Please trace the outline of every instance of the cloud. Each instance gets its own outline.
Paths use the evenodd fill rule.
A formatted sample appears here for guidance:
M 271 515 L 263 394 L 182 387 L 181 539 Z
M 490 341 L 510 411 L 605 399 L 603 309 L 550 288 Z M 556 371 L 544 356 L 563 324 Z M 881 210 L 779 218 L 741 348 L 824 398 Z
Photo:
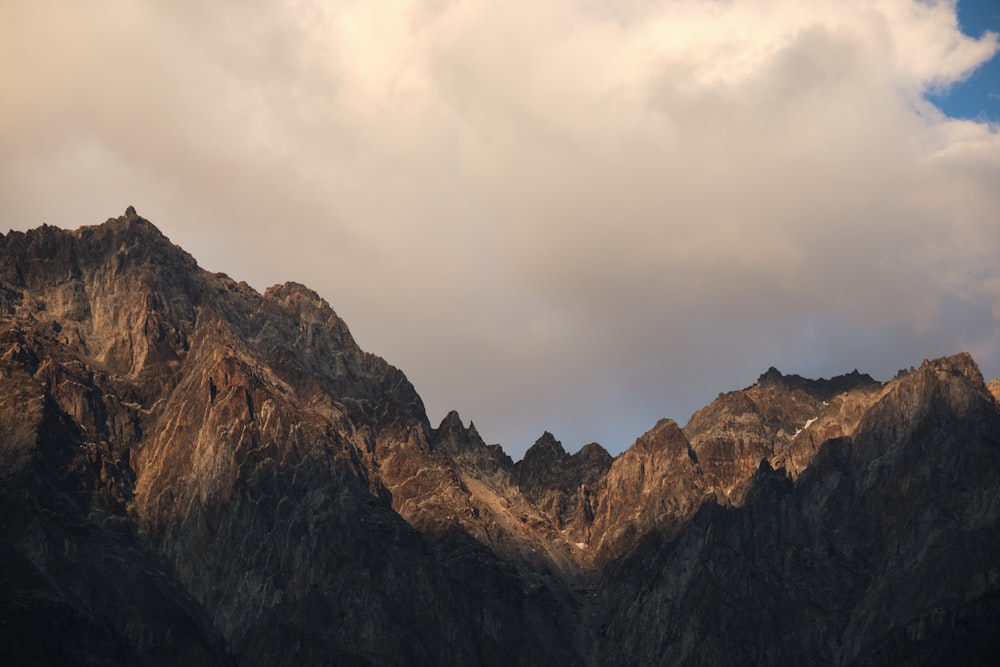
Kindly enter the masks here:
M 0 5 L 0 81 L 6 97 L 0 129 L 0 213 L 9 227 L 93 224 L 132 204 L 207 266 L 263 287 L 292 278 L 312 285 L 345 317 L 361 344 L 408 372 L 436 420 L 452 407 L 517 456 L 546 427 L 573 449 L 594 439 L 618 451 L 663 415 L 683 421 L 718 392 L 749 384 L 770 364 L 791 372 L 826 376 L 859 368 L 884 377 L 923 358 L 972 348 L 987 375 L 1000 373 L 999 232 L 1000 135 L 994 125 L 948 119 L 924 97 L 963 80 L 998 50 L 995 33 L 974 39 L 959 32 L 953 3 L 888 0 L 874 2 L 713 1 L 492 3 L 478 0 L 367 2 L 78 3 L 13 1 Z

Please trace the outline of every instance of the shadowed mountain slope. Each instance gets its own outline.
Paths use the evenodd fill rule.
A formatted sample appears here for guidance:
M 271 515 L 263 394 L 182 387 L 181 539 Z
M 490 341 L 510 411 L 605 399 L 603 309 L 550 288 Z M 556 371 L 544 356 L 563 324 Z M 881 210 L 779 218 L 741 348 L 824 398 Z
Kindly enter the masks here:
M 291 282 L 260 293 L 223 275 L 206 272 L 130 207 L 124 216 L 71 232 L 47 227 L 0 237 L 0 656 L 9 664 L 375 665 L 910 664 L 992 664 L 1000 654 L 1000 406 L 996 381 L 987 386 L 969 355 L 939 358 L 883 384 L 859 373 L 814 381 L 769 370 L 751 387 L 721 395 L 682 427 L 664 418 L 616 458 L 594 442 L 572 455 L 548 432 L 516 463 L 453 412 L 434 428 L 405 374 L 357 346 L 346 325 L 317 293 Z

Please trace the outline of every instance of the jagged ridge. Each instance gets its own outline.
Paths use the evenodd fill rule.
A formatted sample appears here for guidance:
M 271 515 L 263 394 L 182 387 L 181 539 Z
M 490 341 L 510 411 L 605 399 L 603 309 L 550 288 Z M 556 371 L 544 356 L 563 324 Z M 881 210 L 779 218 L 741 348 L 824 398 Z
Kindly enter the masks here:
M 208 274 L 130 207 L 123 217 L 72 232 L 46 227 L 0 238 L 0 502 L 0 558 L 5 571 L 0 653 L 11 661 L 142 664 L 369 664 L 723 664 L 727 663 L 936 664 L 951 655 L 968 662 L 996 657 L 1000 576 L 996 574 L 1000 384 L 986 385 L 969 355 L 934 360 L 883 385 L 856 371 L 824 381 L 768 371 L 751 387 L 721 395 L 683 427 L 663 419 L 616 458 L 594 442 L 572 455 L 548 432 L 516 463 L 453 412 L 434 429 L 404 373 L 358 348 L 347 326 L 317 293 L 291 282 L 260 293 L 221 274 Z

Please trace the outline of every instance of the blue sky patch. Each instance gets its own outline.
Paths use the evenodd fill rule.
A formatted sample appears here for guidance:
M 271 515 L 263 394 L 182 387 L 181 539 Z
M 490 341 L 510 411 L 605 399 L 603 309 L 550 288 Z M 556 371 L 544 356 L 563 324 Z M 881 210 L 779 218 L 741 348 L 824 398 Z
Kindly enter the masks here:
M 929 99 L 950 117 L 1000 123 L 1000 54 L 995 54 L 993 58 L 976 69 L 966 80 L 956 84 L 943 94 L 929 94 Z M 959 0 L 957 7 L 959 22 L 963 33 L 977 38 L 987 31 L 1000 33 L 1000 0 Z

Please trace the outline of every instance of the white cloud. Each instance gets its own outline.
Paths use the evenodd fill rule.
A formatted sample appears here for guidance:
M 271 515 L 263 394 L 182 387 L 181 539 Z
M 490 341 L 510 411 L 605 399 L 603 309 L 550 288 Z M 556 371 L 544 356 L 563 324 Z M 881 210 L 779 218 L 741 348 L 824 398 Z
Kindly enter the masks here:
M 262 287 L 288 278 L 308 282 L 331 301 L 364 345 L 407 371 L 436 419 L 453 407 L 516 453 L 548 427 L 572 449 L 594 438 L 617 450 L 663 415 L 682 420 L 717 392 L 748 383 L 772 363 L 788 371 L 830 374 L 858 368 L 885 375 L 921 359 L 972 347 L 987 374 L 1000 371 L 996 289 L 1000 250 L 995 211 L 1000 209 L 1000 139 L 995 126 L 947 119 L 922 96 L 963 79 L 997 50 L 996 34 L 973 39 L 959 33 L 951 2 L 863 1 L 488 2 L 475 0 L 211 3 L 12 2 L 0 4 L 0 82 L 6 95 L 0 132 L 0 213 L 9 227 L 92 224 L 133 204 L 206 265 Z

